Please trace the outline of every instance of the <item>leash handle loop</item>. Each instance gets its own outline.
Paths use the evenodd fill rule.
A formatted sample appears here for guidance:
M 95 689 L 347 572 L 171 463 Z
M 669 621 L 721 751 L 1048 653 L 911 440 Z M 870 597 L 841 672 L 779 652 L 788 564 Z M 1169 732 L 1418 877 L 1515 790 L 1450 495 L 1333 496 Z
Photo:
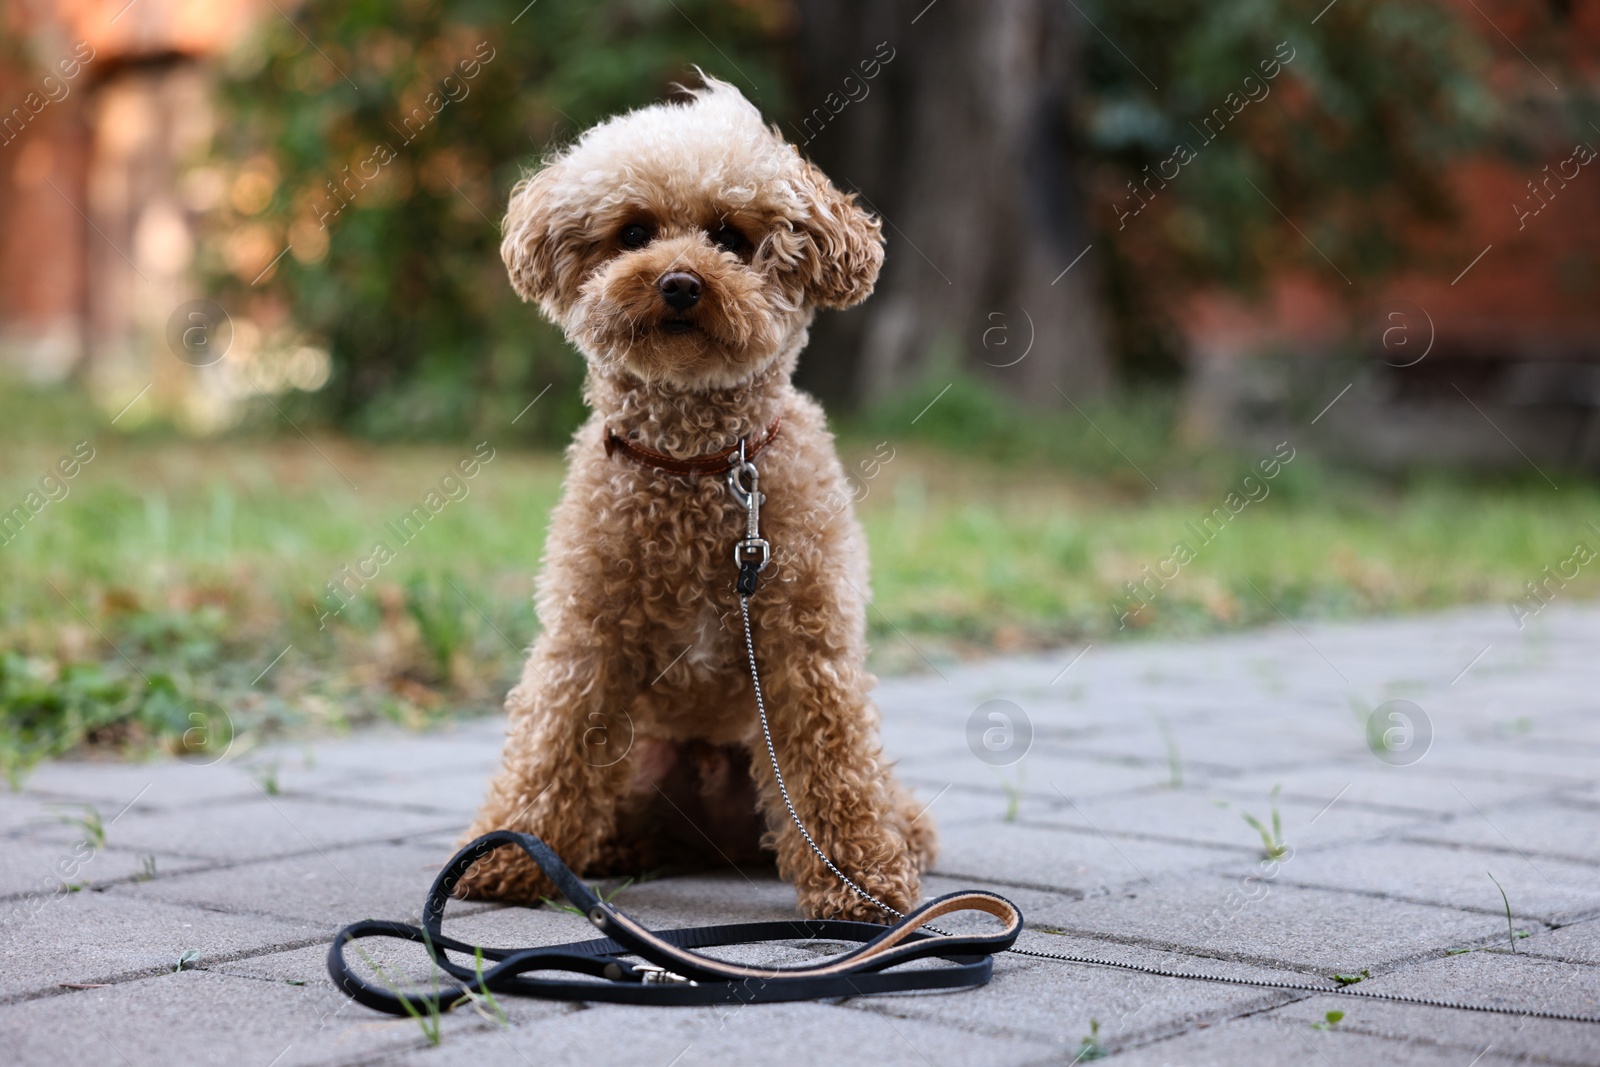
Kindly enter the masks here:
M 537 836 L 497 830 L 469 843 L 440 871 L 425 902 L 422 925 L 369 920 L 347 926 L 335 937 L 328 954 L 328 969 L 338 988 L 365 1006 L 394 1015 L 444 1012 L 486 992 L 526 995 L 550 999 L 672 1005 L 778 1002 L 912 990 L 966 988 L 987 984 L 992 972 L 992 955 L 1012 946 L 1023 925 L 1020 911 L 1003 897 L 982 891 L 951 894 L 926 903 L 893 927 L 839 920 L 799 920 L 651 930 L 599 898 Z M 474 863 L 501 847 L 520 847 L 605 937 L 539 948 L 515 949 L 476 946 L 444 936 L 441 920 L 450 894 Z M 348 946 L 375 936 L 423 945 L 434 967 L 452 979 L 422 992 L 400 990 L 380 968 L 378 983 L 356 973 L 345 956 Z M 859 947 L 816 963 L 775 967 L 732 963 L 693 951 L 698 948 L 798 939 L 855 941 Z M 928 932 L 931 919 L 971 909 L 1000 919 L 999 931 L 958 935 Z M 449 952 L 473 956 L 494 964 L 481 972 L 450 959 Z M 901 964 L 928 958 L 942 959 L 948 966 L 895 971 Z M 564 971 L 578 978 L 528 977 Z

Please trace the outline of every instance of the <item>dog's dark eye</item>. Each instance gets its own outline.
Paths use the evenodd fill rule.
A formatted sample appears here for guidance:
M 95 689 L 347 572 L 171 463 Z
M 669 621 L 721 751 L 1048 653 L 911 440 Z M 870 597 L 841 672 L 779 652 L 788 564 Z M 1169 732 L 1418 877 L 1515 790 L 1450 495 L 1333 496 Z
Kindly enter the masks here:
M 710 235 L 713 241 L 720 249 L 738 255 L 748 247 L 748 241 L 740 231 L 730 226 L 723 226 Z
M 639 224 L 631 224 L 624 227 L 619 234 L 619 241 L 625 248 L 636 249 L 644 247 L 650 241 L 650 234 L 647 228 Z

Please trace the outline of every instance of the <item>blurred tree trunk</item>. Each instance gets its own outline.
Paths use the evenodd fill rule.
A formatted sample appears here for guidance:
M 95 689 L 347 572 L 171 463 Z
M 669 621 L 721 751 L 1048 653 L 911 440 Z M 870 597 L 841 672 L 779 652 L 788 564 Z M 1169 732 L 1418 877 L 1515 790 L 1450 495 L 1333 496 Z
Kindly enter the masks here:
M 1069 7 L 1035 0 L 800 0 L 796 116 L 786 133 L 840 185 L 857 191 L 884 218 L 888 257 L 875 296 L 858 310 L 823 317 L 801 365 L 801 383 L 835 405 L 858 406 L 922 380 L 936 361 L 958 362 L 1031 401 L 1061 404 L 1055 385 L 1073 396 L 1103 390 L 1111 377 L 1094 251 L 1078 259 L 1092 239 L 1074 171 L 1077 151 L 1070 124 L 1084 27 Z

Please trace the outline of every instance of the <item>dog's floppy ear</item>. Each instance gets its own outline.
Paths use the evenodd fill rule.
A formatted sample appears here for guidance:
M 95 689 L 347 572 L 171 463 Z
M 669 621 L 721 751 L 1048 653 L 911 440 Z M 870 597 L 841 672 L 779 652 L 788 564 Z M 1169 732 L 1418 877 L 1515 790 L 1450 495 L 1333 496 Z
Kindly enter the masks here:
M 815 164 L 804 160 L 800 189 L 810 211 L 797 226 L 808 238 L 803 263 L 808 297 L 819 307 L 848 308 L 871 295 L 883 261 L 883 242 L 880 219 L 859 207 L 853 194 L 841 193 Z
M 553 202 L 560 164 L 555 164 L 521 180 L 513 189 L 503 227 L 501 253 L 513 287 L 523 299 L 535 302 L 550 312 L 563 304 L 563 274 L 573 267 L 570 254 L 564 250 L 565 241 L 555 225 L 559 214 Z

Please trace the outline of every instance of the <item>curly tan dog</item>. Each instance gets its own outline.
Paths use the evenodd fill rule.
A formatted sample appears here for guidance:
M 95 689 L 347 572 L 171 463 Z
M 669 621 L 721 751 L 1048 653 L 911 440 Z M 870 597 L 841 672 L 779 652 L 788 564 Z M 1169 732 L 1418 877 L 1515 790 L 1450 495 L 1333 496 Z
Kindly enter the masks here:
M 882 921 L 885 915 L 840 884 L 799 835 L 784 807 L 761 737 L 742 633 L 732 553 L 747 518 L 722 474 L 742 438 L 759 454 L 762 530 L 774 550 L 750 609 L 773 738 L 794 805 L 822 850 L 864 889 L 904 912 L 913 905 L 936 848 L 934 832 L 881 756 L 865 658 L 866 547 L 849 505 L 852 496 L 818 405 L 789 381 L 817 308 L 851 307 L 871 293 L 882 261 L 881 226 L 779 136 L 732 85 L 708 78 L 684 103 L 655 105 L 610 120 L 590 130 L 512 192 L 502 249 L 515 289 L 561 327 L 589 363 L 584 397 L 594 412 L 569 449 L 570 474 L 553 518 L 536 601 L 543 630 L 507 703 L 510 719 L 504 763 L 468 836 L 503 828 L 536 833 L 578 871 L 593 874 L 775 859 L 805 914 Z M 477 865 L 463 889 L 470 896 L 532 902 L 553 889 L 527 860 L 502 849 Z

